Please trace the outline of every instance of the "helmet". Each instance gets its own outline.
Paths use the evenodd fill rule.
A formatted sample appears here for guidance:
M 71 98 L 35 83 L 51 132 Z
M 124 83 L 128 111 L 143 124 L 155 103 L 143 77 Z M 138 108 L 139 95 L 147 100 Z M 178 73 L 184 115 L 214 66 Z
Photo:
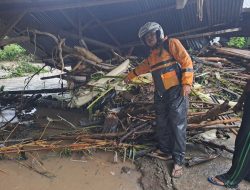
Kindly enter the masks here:
M 156 32 L 158 33 L 158 37 L 161 39 L 164 39 L 164 32 L 162 28 L 158 23 L 154 22 L 147 22 L 147 23 L 143 25 L 140 29 L 138 34 L 139 38 L 143 40 L 143 38 L 147 33 L 152 32 Z

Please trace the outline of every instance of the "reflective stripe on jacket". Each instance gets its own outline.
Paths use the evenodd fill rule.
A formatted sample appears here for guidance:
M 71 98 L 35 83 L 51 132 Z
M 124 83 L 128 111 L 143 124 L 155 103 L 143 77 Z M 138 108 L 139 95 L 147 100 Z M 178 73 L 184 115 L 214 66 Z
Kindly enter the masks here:
M 192 85 L 193 81 L 193 66 L 192 61 L 189 55 L 181 43 L 178 39 L 173 38 L 164 43 L 169 42 L 169 49 L 170 53 L 162 46 L 152 50 L 148 58 L 146 59 L 132 71 L 127 76 L 130 81 L 135 77 L 139 75 L 151 72 L 154 80 L 156 90 L 162 93 L 162 91 L 167 90 L 172 87 L 180 84 L 185 85 Z

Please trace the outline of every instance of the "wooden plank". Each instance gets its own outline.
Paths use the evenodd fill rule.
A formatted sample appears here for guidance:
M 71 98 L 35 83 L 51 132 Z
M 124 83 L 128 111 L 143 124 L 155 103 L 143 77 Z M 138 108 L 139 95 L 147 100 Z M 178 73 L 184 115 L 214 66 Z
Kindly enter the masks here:
M 223 48 L 215 47 L 214 48 L 218 53 L 227 54 L 225 55 L 230 55 L 242 58 L 249 59 L 250 59 L 250 51 L 248 50 L 244 50 L 233 48 L 221 47 Z
M 71 99 L 73 100 L 69 103 L 69 107 L 74 108 L 79 108 L 79 107 L 88 103 L 96 97 L 100 92 L 100 90 L 83 89 L 81 89 L 78 91 L 78 95 L 76 95 Z M 127 60 L 120 65 L 108 73 L 106 76 L 118 76 L 127 71 L 130 62 L 131 61 Z M 95 87 L 100 87 L 100 89 L 105 88 L 105 87 L 109 81 L 110 81 L 114 78 L 103 78 L 96 81 L 90 81 L 88 84 L 88 86 Z M 117 86 L 117 83 L 113 84 L 109 84 L 111 88 Z

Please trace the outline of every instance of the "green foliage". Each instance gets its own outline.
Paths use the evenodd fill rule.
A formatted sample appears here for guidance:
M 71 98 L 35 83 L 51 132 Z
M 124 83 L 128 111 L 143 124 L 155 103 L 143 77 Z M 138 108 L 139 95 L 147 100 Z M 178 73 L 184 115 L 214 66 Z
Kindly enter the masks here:
M 232 47 L 241 48 L 245 47 L 246 43 L 246 39 L 243 37 L 234 37 L 230 38 L 230 41 L 228 42 L 228 46 Z
M 20 57 L 17 61 L 17 67 L 14 68 L 10 70 L 9 69 L 10 73 L 9 77 L 21 77 L 26 75 L 32 73 L 32 74 L 37 72 L 42 68 L 39 66 L 37 66 L 29 62 L 33 60 L 33 57 L 31 56 L 22 56 L 24 57 Z M 48 71 L 44 69 L 40 72 L 43 73 Z
M 9 76 L 10 77 L 20 77 L 24 76 L 29 73 L 34 73 L 38 72 L 41 68 L 41 67 L 33 65 L 34 64 L 32 64 L 24 61 L 16 63 L 19 65 L 16 68 L 10 71 L 11 72 Z M 47 72 L 44 70 L 42 71 L 40 72 Z
M 0 50 L 0 61 L 11 61 L 16 60 L 21 57 L 26 55 L 26 50 L 19 45 L 17 44 L 12 44 L 5 46 L 3 50 Z
M 10 72 L 10 75 L 7 77 L 21 77 L 26 75 L 32 73 L 32 74 L 37 72 L 42 68 L 39 66 L 34 66 L 36 65 L 29 63 L 32 62 L 34 60 L 33 56 L 27 54 L 26 50 L 19 45 L 17 44 L 12 44 L 5 46 L 3 50 L 0 50 L 0 61 L 15 61 L 17 66 L 15 67 L 1 66 L 0 64 L 0 69 L 2 69 Z M 48 72 L 45 69 L 40 72 Z

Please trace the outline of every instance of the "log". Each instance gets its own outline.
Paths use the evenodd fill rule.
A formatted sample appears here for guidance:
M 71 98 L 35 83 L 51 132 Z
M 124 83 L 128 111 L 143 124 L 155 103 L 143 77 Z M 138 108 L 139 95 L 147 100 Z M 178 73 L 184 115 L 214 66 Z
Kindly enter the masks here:
M 244 50 L 233 48 L 221 47 L 217 47 L 213 46 L 212 48 L 216 50 L 216 52 L 226 55 L 230 55 L 241 58 L 250 60 L 250 51 L 248 50 Z
M 188 123 L 200 123 L 202 121 L 207 121 L 205 120 L 216 118 L 214 117 L 218 116 L 218 114 L 228 111 L 230 107 L 228 104 L 229 104 L 229 101 L 225 101 L 223 104 L 219 105 L 216 106 L 208 111 L 207 111 L 205 115 L 202 115 L 194 116 L 188 119 Z
M 217 62 L 209 62 L 201 59 L 195 56 L 192 56 L 193 60 L 198 63 L 213 67 L 218 68 L 223 68 L 223 65 L 221 63 Z
M 197 57 L 200 59 L 204 61 L 213 62 L 217 62 L 228 63 L 232 63 L 225 58 L 215 57 Z
M 194 140 L 193 142 L 198 144 L 202 144 L 202 145 L 214 148 L 217 148 L 222 150 L 226 150 L 228 152 L 233 154 L 234 152 L 235 151 L 229 148 L 225 145 L 219 145 L 211 141 L 199 140 Z
M 188 116 L 193 116 L 204 115 L 208 112 L 190 112 L 189 111 Z
M 208 126 L 201 128 L 206 130 L 207 128 L 208 130 L 215 129 L 232 129 L 237 128 L 235 129 L 239 128 L 239 125 L 226 125 L 222 124 L 224 125 L 209 126 Z
M 88 50 L 82 47 L 75 46 L 74 48 L 76 51 L 78 53 L 83 56 L 87 59 L 93 61 L 97 63 L 101 63 L 104 61 L 98 57 Z
M 195 129 L 202 128 L 208 126 L 222 124 L 226 124 L 234 122 L 238 122 L 242 120 L 239 118 L 229 118 L 231 119 L 219 120 L 211 121 L 201 124 L 188 124 L 188 129 Z
M 36 30 L 29 30 L 35 35 L 41 35 L 49 37 L 56 43 L 57 47 L 59 60 L 57 60 L 61 65 L 59 66 L 55 64 L 55 60 L 47 60 L 45 61 L 44 59 L 45 64 L 49 65 L 49 66 L 61 69 L 62 71 L 69 72 L 64 70 L 64 59 L 67 57 L 73 57 L 78 58 L 81 62 L 81 60 L 85 62 L 86 63 L 93 65 L 102 69 L 112 70 L 114 68 L 110 65 L 109 65 L 102 63 L 102 60 L 92 53 L 86 49 L 85 48 L 77 47 L 73 48 L 66 46 L 64 42 L 65 40 L 66 39 L 61 39 L 50 33 Z M 62 54 L 63 52 L 67 54 L 67 55 L 63 57 Z
M 185 164 L 185 166 L 190 167 L 203 163 L 210 161 L 218 157 L 220 155 L 208 155 L 210 156 L 206 156 L 194 157 L 190 159 L 188 159 L 188 160 Z
M 228 78 L 227 80 L 241 86 L 245 86 L 246 84 L 246 82 L 242 80 L 232 79 Z

